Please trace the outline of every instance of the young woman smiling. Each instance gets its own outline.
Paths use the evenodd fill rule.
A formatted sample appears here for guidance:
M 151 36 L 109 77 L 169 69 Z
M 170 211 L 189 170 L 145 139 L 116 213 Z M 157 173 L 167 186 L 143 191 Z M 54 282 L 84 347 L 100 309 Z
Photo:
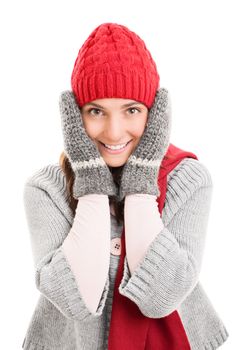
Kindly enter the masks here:
M 120 350 L 212 350 L 217 348 L 228 338 L 228 332 L 209 300 L 199 280 L 212 193 L 212 179 L 208 170 L 193 153 L 182 150 L 170 143 L 171 119 L 171 102 L 168 90 L 159 86 L 159 77 L 156 64 L 141 38 L 125 26 L 114 23 L 103 23 L 95 29 L 81 47 L 74 65 L 71 80 L 72 90 L 62 92 L 59 100 L 64 146 L 59 163 L 45 166 L 27 180 L 25 186 L 24 198 L 34 257 L 36 286 L 41 294 L 29 326 L 23 345 L 23 349 L 66 350 Z

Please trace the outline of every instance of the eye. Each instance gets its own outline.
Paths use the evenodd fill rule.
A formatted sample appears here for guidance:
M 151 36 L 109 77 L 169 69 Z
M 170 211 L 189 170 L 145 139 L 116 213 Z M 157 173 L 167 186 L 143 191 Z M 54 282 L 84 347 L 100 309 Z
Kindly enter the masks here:
M 99 111 L 100 112 L 102 112 L 100 109 L 96 108 L 91 108 L 88 110 L 87 111 L 88 114 L 96 115 L 100 115 Z
M 140 109 L 133 107 L 132 107 L 127 110 L 129 111 L 133 111 L 131 110 L 136 111 L 140 113 L 141 112 Z M 129 113 L 132 114 L 136 114 L 134 113 Z

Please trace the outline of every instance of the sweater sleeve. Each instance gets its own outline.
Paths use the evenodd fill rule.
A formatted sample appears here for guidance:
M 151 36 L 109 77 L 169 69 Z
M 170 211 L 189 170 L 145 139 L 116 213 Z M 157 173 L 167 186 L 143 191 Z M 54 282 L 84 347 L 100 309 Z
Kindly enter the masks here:
M 175 174 L 174 178 L 168 186 L 166 203 L 162 216 L 165 227 L 157 234 L 149 246 L 144 257 L 132 274 L 130 272 L 127 257 L 125 257 L 123 278 L 119 287 L 119 292 L 130 299 L 137 304 L 142 313 L 147 317 L 158 318 L 164 317 L 175 311 L 197 284 L 201 267 L 211 200 L 212 190 L 212 183 L 210 175 L 207 169 L 196 161 L 187 166 L 185 161 L 181 167 Z
M 62 244 L 62 248 L 74 274 L 81 293 L 89 310 L 94 314 L 98 308 L 108 275 L 110 262 L 110 233 L 111 229 L 110 224 L 110 212 L 108 196 L 101 194 L 89 194 L 79 198 L 79 199 L 73 224 L 69 233 Z
M 65 254 L 62 245 L 64 241 L 71 229 L 71 225 L 67 220 L 50 195 L 44 190 L 38 187 L 26 183 L 24 187 L 24 203 L 27 222 L 29 230 L 35 270 L 35 281 L 37 289 L 61 312 L 68 318 L 74 320 L 90 320 L 101 315 L 106 301 L 109 288 L 109 276 L 107 276 L 106 282 L 96 311 L 90 311 L 84 299 L 76 278 L 76 273 L 74 272 L 69 260 Z

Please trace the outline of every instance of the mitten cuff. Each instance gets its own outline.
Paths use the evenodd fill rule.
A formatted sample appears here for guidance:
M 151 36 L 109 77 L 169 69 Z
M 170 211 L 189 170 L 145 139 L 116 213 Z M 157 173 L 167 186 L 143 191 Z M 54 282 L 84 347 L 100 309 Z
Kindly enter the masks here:
M 126 195 L 136 193 L 141 193 L 154 195 L 159 197 L 160 193 L 157 182 L 159 169 L 159 166 L 155 166 L 134 164 L 131 161 L 124 166 L 128 168 L 126 170 L 125 168 L 122 176 L 120 189 L 119 191 L 118 200 L 121 201 Z
M 77 198 L 88 194 L 104 194 L 110 196 L 116 196 L 118 192 L 112 176 L 109 169 L 106 165 L 94 164 L 87 164 L 82 167 L 79 167 L 78 171 L 74 171 L 75 175 L 75 179 L 73 187 L 73 194 L 74 198 L 79 199 Z

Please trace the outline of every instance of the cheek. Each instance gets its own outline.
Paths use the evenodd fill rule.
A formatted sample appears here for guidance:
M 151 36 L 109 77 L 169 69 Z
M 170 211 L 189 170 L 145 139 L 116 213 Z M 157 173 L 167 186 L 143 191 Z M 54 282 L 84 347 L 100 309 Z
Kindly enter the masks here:
M 84 117 L 83 121 L 83 124 L 86 132 L 88 136 L 92 139 L 96 138 L 99 132 L 99 130 L 98 125 L 95 125 L 97 124 L 89 121 L 86 121 Z
M 146 124 L 147 120 L 143 118 L 142 120 L 138 120 L 134 122 L 134 126 L 133 124 L 131 131 L 132 129 L 132 132 L 136 138 L 140 138 L 143 134 L 146 127 Z

